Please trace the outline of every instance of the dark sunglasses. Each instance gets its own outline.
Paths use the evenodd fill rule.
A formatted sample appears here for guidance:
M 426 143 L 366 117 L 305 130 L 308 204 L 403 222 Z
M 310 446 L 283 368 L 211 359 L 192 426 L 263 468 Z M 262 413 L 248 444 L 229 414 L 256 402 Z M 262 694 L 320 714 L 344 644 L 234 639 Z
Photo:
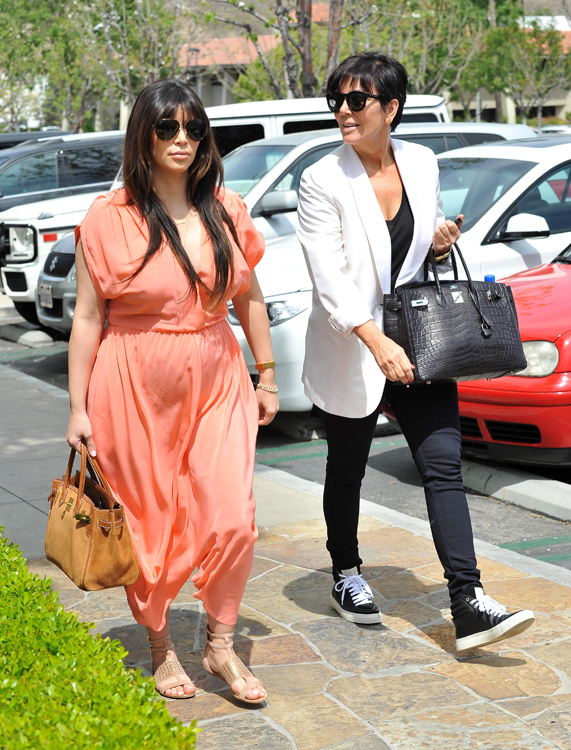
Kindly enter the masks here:
M 347 94 L 343 94 L 339 92 L 332 93 L 328 93 L 326 98 L 328 107 L 332 112 L 337 113 L 339 112 L 345 100 L 349 109 L 354 112 L 358 112 L 364 109 L 368 98 L 371 98 L 381 100 L 380 96 L 360 91 L 352 91 Z
M 157 138 L 163 141 L 169 141 L 177 136 L 182 127 L 190 139 L 196 142 L 201 141 L 206 134 L 207 126 L 204 121 L 197 119 L 188 120 L 184 125 L 175 119 L 163 119 L 154 125 L 154 130 Z

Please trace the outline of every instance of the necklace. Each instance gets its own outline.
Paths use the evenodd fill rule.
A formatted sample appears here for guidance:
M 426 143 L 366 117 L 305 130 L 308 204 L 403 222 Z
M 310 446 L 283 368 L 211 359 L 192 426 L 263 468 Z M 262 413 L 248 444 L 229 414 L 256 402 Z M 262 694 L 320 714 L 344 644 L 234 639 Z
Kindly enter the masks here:
M 191 211 L 191 207 L 189 206 L 187 213 L 184 219 L 178 220 L 174 219 L 171 215 L 171 218 L 173 221 L 175 225 L 179 226 L 184 224 L 188 222 L 188 219 Z

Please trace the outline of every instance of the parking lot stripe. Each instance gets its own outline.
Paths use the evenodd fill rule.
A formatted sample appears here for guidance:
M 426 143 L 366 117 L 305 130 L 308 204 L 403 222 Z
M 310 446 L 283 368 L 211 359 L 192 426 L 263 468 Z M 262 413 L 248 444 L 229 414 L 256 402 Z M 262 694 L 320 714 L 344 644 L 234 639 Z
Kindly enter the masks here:
M 296 443 L 289 445 L 275 448 L 271 448 L 261 449 L 256 451 L 256 455 L 265 454 L 275 452 L 282 452 L 294 449 L 298 449 L 310 446 L 314 446 L 326 444 L 326 440 L 315 440 L 306 442 Z
M 513 550 L 538 548 L 539 547 L 543 547 L 571 542 L 571 535 L 565 535 L 557 537 L 545 538 L 531 540 L 526 540 L 518 542 L 507 543 L 498 545 L 502 548 Z M 537 558 L 541 560 L 545 558 Z
M 0 353 L 0 362 L 9 362 L 11 361 L 29 358 L 36 358 L 42 356 L 50 356 L 64 352 L 68 350 L 68 346 L 57 348 L 45 347 L 41 347 L 28 351 L 10 352 Z
M 272 458 L 268 458 L 261 460 L 257 460 L 257 462 L 266 465 L 270 465 L 281 462 L 297 461 L 300 460 L 313 458 L 318 457 L 323 457 L 327 455 L 327 451 L 323 452 L 311 453 L 305 454 L 301 454 L 293 456 L 280 457 Z
M 553 563 L 564 560 L 571 559 L 571 555 L 549 555 L 545 556 L 539 556 L 534 559 L 541 560 L 547 562 Z

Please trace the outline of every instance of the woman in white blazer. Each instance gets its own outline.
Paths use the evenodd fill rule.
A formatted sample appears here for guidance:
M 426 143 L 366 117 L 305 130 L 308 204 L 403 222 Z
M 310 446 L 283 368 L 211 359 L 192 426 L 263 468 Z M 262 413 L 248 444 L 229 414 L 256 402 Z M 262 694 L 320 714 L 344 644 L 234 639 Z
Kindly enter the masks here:
M 407 75 L 403 65 L 381 53 L 367 52 L 347 58 L 328 79 L 327 99 L 343 134 L 344 144 L 305 171 L 301 179 L 298 234 L 313 282 L 313 306 L 308 328 L 303 378 L 306 394 L 322 412 L 328 446 L 324 507 L 334 580 L 330 603 L 343 618 L 356 623 L 371 624 L 382 621 L 371 590 L 362 575 L 357 536 L 360 490 L 382 398 L 388 400 L 409 445 L 423 482 L 434 542 L 448 583 L 458 651 L 489 643 L 520 633 L 533 623 L 533 614 L 526 610 L 511 614 L 483 592 L 475 556 L 471 523 L 461 473 L 461 443 L 456 383 L 405 386 L 413 377 L 413 367 L 402 348 L 383 334 L 383 295 L 396 287 L 421 278 L 424 260 L 432 241 L 439 261 L 445 261 L 459 236 L 462 219 L 445 221 L 440 197 L 438 167 L 434 153 L 425 147 L 391 138 L 390 133 L 399 125 L 406 97 Z

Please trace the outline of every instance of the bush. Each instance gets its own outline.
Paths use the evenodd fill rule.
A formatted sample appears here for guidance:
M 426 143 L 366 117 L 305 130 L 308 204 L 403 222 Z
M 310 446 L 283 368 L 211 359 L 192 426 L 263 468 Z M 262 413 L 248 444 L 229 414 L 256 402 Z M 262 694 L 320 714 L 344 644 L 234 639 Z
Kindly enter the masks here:
M 197 730 L 193 725 L 187 728 L 171 717 L 163 701 L 159 699 L 151 680 L 142 676 L 139 671 L 125 669 L 122 660 L 126 653 L 119 642 L 92 636 L 89 624 L 79 622 L 75 614 L 65 611 L 50 588 L 50 580 L 31 575 L 24 563 L 19 548 L 0 535 L 0 749 L 5 750 L 65 750 L 70 747 L 79 750 L 174 750 L 194 748 Z

